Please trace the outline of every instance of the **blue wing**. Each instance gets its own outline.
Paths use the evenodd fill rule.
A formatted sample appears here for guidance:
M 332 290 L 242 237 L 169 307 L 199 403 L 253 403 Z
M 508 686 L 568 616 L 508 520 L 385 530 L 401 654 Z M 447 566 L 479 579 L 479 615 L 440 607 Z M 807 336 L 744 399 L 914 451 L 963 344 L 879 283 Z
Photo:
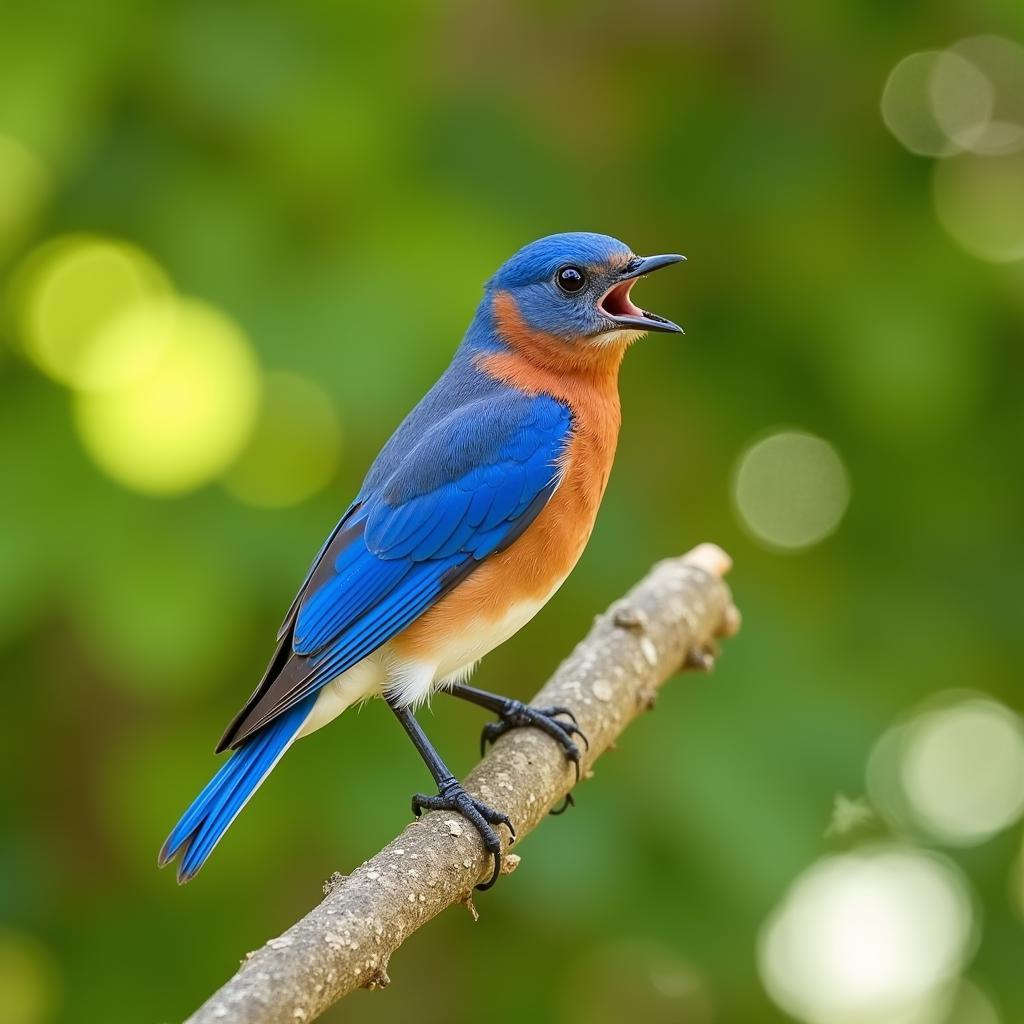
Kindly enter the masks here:
M 387 465 L 375 464 L 355 502 L 332 533 L 313 566 L 282 628 L 277 651 L 259 687 L 225 733 L 219 748 L 234 747 L 367 656 L 415 620 L 490 555 L 508 546 L 524 531 L 550 497 L 560 481 L 560 459 L 572 429 L 569 408 L 546 396 L 531 397 L 512 391 L 459 406 L 428 429 L 399 455 L 386 447 Z

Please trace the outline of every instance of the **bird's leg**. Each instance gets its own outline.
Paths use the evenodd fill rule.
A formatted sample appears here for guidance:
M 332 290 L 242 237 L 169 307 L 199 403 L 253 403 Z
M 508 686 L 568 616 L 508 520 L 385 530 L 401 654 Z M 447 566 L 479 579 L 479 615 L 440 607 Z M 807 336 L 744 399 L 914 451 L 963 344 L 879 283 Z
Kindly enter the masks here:
M 557 741 L 562 748 L 567 759 L 574 764 L 577 782 L 580 776 L 580 750 L 572 736 L 578 736 L 589 749 L 589 743 L 571 710 L 566 706 L 534 707 L 518 701 L 462 684 L 455 684 L 442 691 L 495 712 L 499 716 L 498 721 L 486 724 L 481 735 L 481 755 L 488 742 L 492 742 L 510 729 L 531 726 L 536 727 Z M 568 721 L 557 718 L 558 715 L 566 716 Z
M 447 810 L 459 813 L 476 828 L 494 861 L 494 870 L 490 879 L 476 888 L 482 890 L 489 889 L 497 879 L 501 869 L 502 857 L 501 841 L 493 825 L 505 824 L 514 842 L 516 830 L 508 816 L 471 797 L 453 775 L 429 740 L 408 706 L 398 707 L 389 700 L 389 705 L 404 728 L 432 775 L 438 787 L 438 796 L 430 796 L 417 793 L 412 796 L 412 812 L 418 817 L 422 810 Z

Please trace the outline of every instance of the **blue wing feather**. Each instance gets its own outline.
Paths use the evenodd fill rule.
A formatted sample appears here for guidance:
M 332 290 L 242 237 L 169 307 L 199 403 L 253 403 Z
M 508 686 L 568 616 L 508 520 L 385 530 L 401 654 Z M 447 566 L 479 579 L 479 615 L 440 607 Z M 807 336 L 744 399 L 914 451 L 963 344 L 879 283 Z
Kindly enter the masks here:
M 350 625 L 366 608 L 381 600 L 407 576 L 412 566 L 405 560 L 388 562 L 364 557 L 355 562 L 348 570 L 325 583 L 311 597 L 297 621 L 292 646 L 296 653 L 304 655 L 315 653 Z
M 314 693 L 319 688 L 354 665 L 410 624 L 485 558 L 513 540 L 527 527 L 554 491 L 559 479 L 559 460 L 572 430 L 569 408 L 547 396 L 530 397 L 510 390 L 503 398 L 468 404 L 445 416 L 414 445 L 385 478 L 375 466 L 344 524 L 321 554 L 296 605 L 292 641 L 293 657 L 253 696 L 229 741 L 233 746 Z

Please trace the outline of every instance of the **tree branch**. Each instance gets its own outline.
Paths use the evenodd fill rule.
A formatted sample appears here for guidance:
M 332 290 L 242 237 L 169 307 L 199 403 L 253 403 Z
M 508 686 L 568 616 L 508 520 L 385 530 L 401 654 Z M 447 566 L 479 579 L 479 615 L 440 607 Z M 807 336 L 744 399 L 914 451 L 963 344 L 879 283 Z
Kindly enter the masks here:
M 467 903 L 475 885 L 488 878 L 493 866 L 474 829 L 456 813 L 434 811 L 410 823 L 398 837 L 347 877 L 336 875 L 325 885 L 325 899 L 295 925 L 248 957 L 235 975 L 190 1018 L 187 1024 L 292 1024 L 311 1021 L 354 988 L 386 986 L 388 959 L 410 934 L 453 903 Z M 568 705 L 591 742 L 582 762 L 584 778 L 599 755 L 613 744 L 631 720 L 653 705 L 658 686 L 682 667 L 709 668 L 714 656 L 714 638 L 736 632 L 740 619 L 722 576 L 731 565 L 727 555 L 714 545 L 703 544 L 682 557 L 661 562 L 638 585 L 597 619 L 591 630 L 532 701 L 536 705 Z M 467 790 L 512 817 L 520 842 L 570 790 L 575 775 L 557 743 L 535 729 L 518 729 L 504 735 L 466 779 Z M 520 858 L 506 853 L 504 873 L 514 870 Z

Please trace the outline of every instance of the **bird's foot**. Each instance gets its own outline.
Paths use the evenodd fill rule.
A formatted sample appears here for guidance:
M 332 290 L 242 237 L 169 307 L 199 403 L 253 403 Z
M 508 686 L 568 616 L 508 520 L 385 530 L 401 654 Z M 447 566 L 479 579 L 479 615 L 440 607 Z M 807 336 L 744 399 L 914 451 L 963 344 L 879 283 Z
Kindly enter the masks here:
M 589 742 L 570 709 L 564 706 L 534 707 L 515 700 L 508 700 L 499 714 L 499 720 L 484 726 L 481 736 L 481 755 L 489 742 L 493 742 L 500 736 L 511 729 L 531 726 L 539 729 L 557 741 L 562 748 L 567 759 L 572 762 L 575 768 L 577 782 L 579 781 L 581 752 L 573 737 L 578 736 L 589 750 Z M 558 715 L 566 716 L 567 720 L 557 718 Z
M 480 835 L 485 847 L 494 858 L 494 871 L 488 882 L 476 886 L 480 890 L 489 889 L 496 881 L 500 873 L 502 861 L 502 847 L 500 838 L 493 826 L 503 824 L 508 828 L 512 843 L 516 838 L 515 828 L 508 816 L 471 797 L 457 780 L 452 779 L 440 784 L 438 796 L 415 794 L 412 798 L 412 808 L 414 815 L 419 816 L 423 810 L 445 810 L 457 812 L 469 821 Z

